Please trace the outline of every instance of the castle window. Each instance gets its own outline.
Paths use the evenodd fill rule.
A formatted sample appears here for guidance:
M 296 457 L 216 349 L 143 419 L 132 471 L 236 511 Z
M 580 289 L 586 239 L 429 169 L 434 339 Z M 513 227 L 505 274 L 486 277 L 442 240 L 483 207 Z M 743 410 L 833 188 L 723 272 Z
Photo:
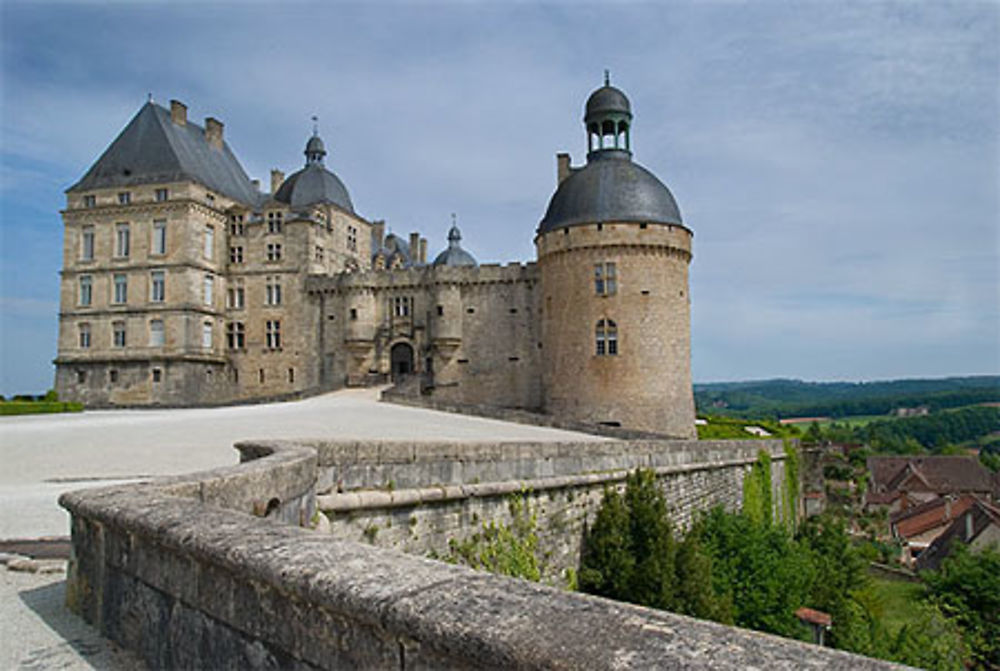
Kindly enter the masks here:
M 244 215 L 232 215 L 230 226 L 230 236 L 241 236 L 245 235 Z
M 243 247 L 241 246 L 231 246 L 230 249 L 230 264 L 241 264 L 244 262 Z
M 95 234 L 93 226 L 86 226 L 81 229 L 81 237 L 80 256 L 81 260 L 88 261 L 94 259 L 94 236 Z
M 349 312 L 349 318 L 352 320 L 357 320 L 358 316 L 357 309 L 355 308 L 351 308 Z
M 617 355 L 618 351 L 617 344 L 617 327 L 615 321 L 608 319 L 602 319 L 597 322 L 596 331 L 596 355 L 601 356 L 610 356 Z
M 166 254 L 167 246 L 167 237 L 166 220 L 156 220 L 153 222 L 152 237 L 151 254 L 156 255 L 162 255 Z
M 130 192 L 119 192 L 117 196 L 119 204 L 124 205 L 130 204 L 131 200 L 131 196 Z
M 163 202 L 168 200 L 169 194 L 168 189 L 164 188 L 159 188 L 155 190 L 155 202 Z
M 120 223 L 116 225 L 116 244 L 115 253 L 117 257 L 128 257 L 130 252 L 130 228 L 128 223 Z
M 207 260 L 212 260 L 214 255 L 214 227 L 210 225 L 205 227 L 204 244 L 204 258 Z
M 91 345 L 91 331 L 89 323 L 82 323 L 78 325 L 79 339 L 79 347 L 82 349 L 88 349 Z
M 280 320 L 268 320 L 266 323 L 266 346 L 270 349 L 279 349 L 281 345 Z
M 227 345 L 230 350 L 240 350 L 245 348 L 245 326 L 243 322 L 231 322 L 227 324 Z
M 438 305 L 436 309 L 437 310 L 437 314 L 440 318 L 440 316 L 444 316 L 444 308 L 442 305 Z
M 206 321 L 203 323 L 202 336 L 202 347 L 206 349 L 211 349 L 213 345 L 213 326 L 211 321 Z
M 269 212 L 267 216 L 268 222 L 268 234 L 279 234 L 282 232 L 283 214 L 280 212 Z
M 165 333 L 164 322 L 159 319 L 150 320 L 149 327 L 149 345 L 153 347 L 162 347 L 165 343 Z
M 212 206 L 215 202 L 215 197 L 214 195 L 210 193 L 206 193 L 206 202 Z
M 234 309 L 243 309 L 245 304 L 245 290 L 241 282 L 234 286 L 230 286 L 227 291 L 227 308 Z
M 412 297 L 400 297 L 398 296 L 393 298 L 393 314 L 398 317 L 406 317 L 410 316 L 412 307 Z
M 267 246 L 267 261 L 281 261 L 281 244 L 269 243 Z
M 126 330 L 124 321 L 116 321 L 112 323 L 112 336 L 113 334 L 112 343 L 115 348 L 122 348 L 126 346 Z
M 115 274 L 113 281 L 114 290 L 113 297 L 113 302 L 117 304 L 123 304 L 127 302 L 127 276 L 124 274 Z
M 84 384 L 86 381 L 86 372 L 83 370 L 77 370 L 77 384 Z
M 92 208 L 96 207 L 96 196 L 92 195 L 85 195 L 83 198 L 83 204 L 85 208 Z
M 209 274 L 204 275 L 203 288 L 203 301 L 205 305 L 211 306 L 213 302 L 213 276 Z
M 264 385 L 265 379 L 265 372 L 263 368 L 259 368 L 259 382 Z
M 151 372 L 152 376 L 152 382 L 157 383 L 161 382 L 162 376 L 162 370 L 159 368 L 153 368 Z
M 117 369 L 109 369 L 109 379 L 110 383 L 114 384 L 118 382 L 119 376 Z
M 315 246 L 315 261 L 318 263 L 322 263 L 324 260 L 324 249 L 320 246 Z
M 92 302 L 92 277 L 89 275 L 84 275 L 79 277 L 79 306 L 89 306 Z
M 353 226 L 347 226 L 347 247 L 349 250 L 356 251 L 357 249 L 357 228 Z
M 152 271 L 150 274 L 150 298 L 151 302 L 163 302 L 165 299 L 165 271 Z
M 281 287 L 280 278 L 273 277 L 266 278 L 265 304 L 272 306 L 281 304 L 282 300 L 282 289 Z
M 595 293 L 598 295 L 612 295 L 616 293 L 616 265 L 612 262 L 595 263 L 594 270 Z
M 295 372 L 294 368 L 289 367 L 291 368 L 288 368 L 288 382 L 290 383 L 294 383 L 295 379 Z

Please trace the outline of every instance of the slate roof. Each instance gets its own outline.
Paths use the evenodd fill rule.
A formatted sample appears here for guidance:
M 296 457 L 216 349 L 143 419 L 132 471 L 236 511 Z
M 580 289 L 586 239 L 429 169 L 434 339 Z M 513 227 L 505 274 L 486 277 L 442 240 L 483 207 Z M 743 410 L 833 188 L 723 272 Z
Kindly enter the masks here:
M 872 491 L 878 493 L 886 492 L 901 487 L 905 488 L 912 483 L 920 482 L 925 490 L 939 493 L 962 492 L 991 492 L 993 488 L 992 475 L 975 457 L 961 456 L 878 456 L 868 458 L 868 468 L 872 476 Z
M 191 180 L 245 204 L 255 204 L 261 197 L 226 143 L 220 149 L 210 144 L 205 137 L 205 129 L 190 121 L 182 126 L 173 122 L 169 110 L 149 101 L 142 107 L 79 182 L 68 189 L 68 193 L 108 187 L 128 187 L 137 185 Z
M 320 163 L 313 163 L 290 175 L 282 184 L 274 196 L 275 200 L 289 204 L 293 207 L 302 207 L 319 203 L 331 203 L 352 214 L 355 212 L 348 192 L 344 184 L 335 174 L 328 170 Z
M 433 262 L 433 266 L 474 266 L 478 265 L 474 257 L 460 246 L 461 234 L 457 226 L 453 225 L 450 230 L 448 236 L 449 246 L 438 255 Z

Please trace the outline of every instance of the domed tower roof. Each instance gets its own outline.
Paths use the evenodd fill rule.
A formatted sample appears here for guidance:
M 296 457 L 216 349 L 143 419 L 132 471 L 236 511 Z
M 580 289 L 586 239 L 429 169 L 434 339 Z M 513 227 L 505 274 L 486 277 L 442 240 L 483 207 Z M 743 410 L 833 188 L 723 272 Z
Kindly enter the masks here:
M 569 226 L 612 221 L 683 225 L 679 208 L 669 189 L 649 171 L 632 161 L 630 137 L 632 116 L 630 102 L 624 93 L 611 85 L 605 72 L 605 84 L 591 94 L 587 101 L 584 120 L 588 138 L 587 165 L 572 171 L 559 185 L 538 228 L 538 235 Z
M 432 264 L 435 266 L 474 266 L 478 265 L 474 257 L 469 253 L 460 247 L 461 235 L 459 228 L 454 223 L 448 234 L 448 247 L 437 256 Z
M 306 163 L 305 167 L 289 176 L 274 195 L 275 200 L 286 203 L 295 208 L 319 203 L 331 203 L 353 214 L 354 210 L 348 191 L 339 178 L 324 166 L 324 158 L 327 154 L 323 141 L 315 130 L 308 141 L 305 149 Z

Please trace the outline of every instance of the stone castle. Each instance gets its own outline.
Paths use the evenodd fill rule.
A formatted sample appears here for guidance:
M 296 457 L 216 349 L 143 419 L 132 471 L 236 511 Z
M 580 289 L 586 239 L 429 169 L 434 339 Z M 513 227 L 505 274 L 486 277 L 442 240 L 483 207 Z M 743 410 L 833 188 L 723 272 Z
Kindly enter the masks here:
M 188 119 L 186 105 L 146 103 L 79 182 L 67 190 L 56 388 L 62 398 L 93 406 L 214 404 L 298 396 L 341 387 L 393 381 L 442 402 L 533 410 L 583 424 L 617 426 L 688 438 L 695 436 L 691 385 L 688 274 L 692 237 L 667 186 L 632 160 L 630 100 L 606 80 L 585 102 L 586 165 L 573 167 L 568 154 L 557 154 L 558 186 L 535 233 L 536 263 L 481 266 L 461 245 L 460 231 L 453 225 L 446 249 L 428 262 L 427 241 L 415 233 L 404 239 L 358 214 L 342 181 L 325 166 L 327 151 L 315 128 L 305 147 L 306 166 L 287 177 L 273 169 L 267 194 L 249 178 L 223 138 L 224 124 L 209 117 L 201 127 Z

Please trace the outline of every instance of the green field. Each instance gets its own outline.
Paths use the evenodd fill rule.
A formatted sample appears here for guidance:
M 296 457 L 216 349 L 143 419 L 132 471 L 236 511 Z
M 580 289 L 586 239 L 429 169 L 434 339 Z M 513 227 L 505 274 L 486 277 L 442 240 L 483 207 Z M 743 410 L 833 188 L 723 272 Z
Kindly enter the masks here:
M 913 608 L 925 591 L 923 584 L 882 578 L 871 577 L 871 589 L 882 609 L 882 621 L 889 633 L 894 636 L 903 625 L 916 625 L 917 610 Z
M 70 412 L 81 412 L 83 408 L 82 404 L 74 402 L 50 401 L 2 401 L 0 404 L 0 416 L 35 414 L 61 413 Z

